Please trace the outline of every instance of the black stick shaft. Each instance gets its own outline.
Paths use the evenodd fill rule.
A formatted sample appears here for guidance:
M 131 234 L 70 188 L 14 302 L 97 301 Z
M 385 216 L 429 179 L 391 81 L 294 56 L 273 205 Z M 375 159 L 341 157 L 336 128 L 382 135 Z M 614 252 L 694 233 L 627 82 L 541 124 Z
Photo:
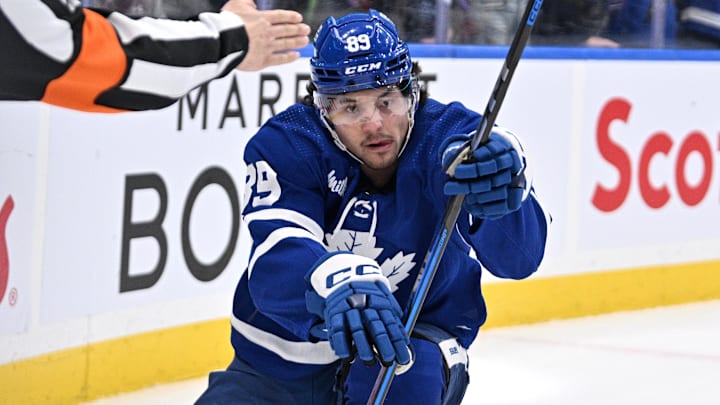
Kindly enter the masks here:
M 538 13 L 542 4 L 542 0 L 529 0 L 526 7 L 521 23 L 516 32 L 507 54 L 506 58 L 476 132 L 468 146 L 450 165 L 447 169 L 448 174 L 452 175 L 456 166 L 471 154 L 473 150 L 487 141 L 507 92 L 511 80 L 527 43 Z M 439 228 L 427 253 L 411 293 L 405 316 L 405 330 L 408 335 L 412 332 L 427 294 L 460 212 L 465 195 L 454 195 L 449 201 Z M 395 374 L 397 364 L 393 363 L 388 367 L 382 367 L 373 387 L 367 405 L 381 405 L 384 401 Z

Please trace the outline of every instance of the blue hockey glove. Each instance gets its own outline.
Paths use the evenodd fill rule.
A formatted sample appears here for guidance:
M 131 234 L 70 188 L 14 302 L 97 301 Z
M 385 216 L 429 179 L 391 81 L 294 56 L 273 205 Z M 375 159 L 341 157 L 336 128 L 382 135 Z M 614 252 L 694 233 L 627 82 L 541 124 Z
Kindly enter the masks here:
M 474 218 L 498 219 L 518 209 L 530 192 L 532 180 L 528 170 L 524 151 L 518 140 L 511 132 L 499 127 L 494 127 L 487 142 L 474 150 L 471 160 L 458 165 L 455 169 L 454 176 L 448 179 L 444 186 L 444 194 L 449 195 L 466 194 L 463 206 Z M 447 166 L 465 146 L 469 139 L 467 135 L 456 135 L 448 138 L 441 147 L 443 168 Z
M 327 338 L 332 348 L 341 359 L 352 359 L 356 350 L 359 358 L 367 364 L 373 364 L 376 354 L 383 365 L 388 366 L 395 361 L 400 364 L 409 364 L 411 360 L 410 342 L 402 323 L 402 311 L 396 300 L 390 291 L 389 282 L 374 260 L 348 252 L 337 252 L 321 257 L 306 276 L 309 286 L 306 296 L 307 309 L 325 320 L 324 326 L 327 331 Z

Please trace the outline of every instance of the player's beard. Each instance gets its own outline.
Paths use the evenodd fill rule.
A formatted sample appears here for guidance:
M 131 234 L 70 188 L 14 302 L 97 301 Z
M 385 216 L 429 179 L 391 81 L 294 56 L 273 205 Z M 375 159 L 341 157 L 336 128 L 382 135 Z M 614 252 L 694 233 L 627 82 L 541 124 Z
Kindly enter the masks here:
M 409 136 L 408 132 L 409 124 L 407 117 L 403 116 L 387 117 L 382 122 L 382 126 L 376 133 L 369 135 L 360 145 L 359 156 L 363 161 L 365 165 L 374 170 L 382 170 L 395 169 L 401 150 L 405 143 L 405 139 Z
M 371 180 L 374 185 L 378 187 L 384 187 L 389 180 L 393 178 L 398 164 L 399 154 L 402 140 L 398 140 L 392 137 L 383 137 L 373 141 L 373 145 L 379 142 L 390 142 L 384 150 L 377 151 L 369 150 L 365 146 L 361 155 L 363 161 L 362 170 Z

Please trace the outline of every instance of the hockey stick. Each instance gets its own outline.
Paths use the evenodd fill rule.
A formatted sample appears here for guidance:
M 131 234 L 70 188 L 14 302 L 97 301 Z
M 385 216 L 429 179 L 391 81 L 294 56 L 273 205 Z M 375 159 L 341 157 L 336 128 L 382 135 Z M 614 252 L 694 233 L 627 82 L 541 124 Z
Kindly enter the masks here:
M 477 147 L 487 142 L 515 70 L 527 43 L 538 13 L 542 5 L 542 0 L 529 0 L 519 27 L 515 34 L 502 68 L 475 134 L 469 143 L 447 167 L 443 168 L 445 172 L 452 176 L 458 164 L 469 158 Z M 428 293 L 429 289 L 458 217 L 464 200 L 464 195 L 454 195 L 449 200 L 440 227 L 436 233 L 419 272 L 408 303 L 404 327 L 406 333 L 410 335 L 419 316 L 420 310 Z M 397 367 L 397 363 L 393 362 L 389 367 L 382 366 L 367 403 L 369 405 L 381 405 L 385 399 Z

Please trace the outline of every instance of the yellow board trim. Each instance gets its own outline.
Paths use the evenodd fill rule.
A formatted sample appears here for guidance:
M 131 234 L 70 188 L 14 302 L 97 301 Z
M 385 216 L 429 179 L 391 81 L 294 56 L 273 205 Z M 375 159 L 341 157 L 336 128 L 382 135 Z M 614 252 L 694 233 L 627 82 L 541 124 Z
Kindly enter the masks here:
M 483 328 L 517 325 L 615 312 L 681 304 L 692 302 L 720 299 L 720 261 L 646 267 L 627 270 L 608 271 L 544 278 L 531 278 L 520 281 L 504 281 L 483 286 L 483 291 L 488 307 L 488 318 Z
M 232 357 L 229 335 L 230 325 L 228 319 L 220 319 L 129 336 L 47 354 L 0 366 L 1 404 L 74 404 L 124 392 L 130 392 L 153 385 L 203 376 L 213 370 L 224 368 Z M 483 290 L 490 314 L 483 329 L 639 309 L 716 299 L 720 299 L 720 261 L 707 262 L 670 265 L 542 278 L 532 278 L 520 281 L 505 281 L 484 285 Z
M 39 356 L 0 366 L 0 404 L 47 405 L 75 404 L 123 392 L 130 392 L 153 385 L 197 377 L 226 366 L 232 358 L 233 353 L 229 342 L 230 323 L 227 318 L 176 327 L 109 340 Z

